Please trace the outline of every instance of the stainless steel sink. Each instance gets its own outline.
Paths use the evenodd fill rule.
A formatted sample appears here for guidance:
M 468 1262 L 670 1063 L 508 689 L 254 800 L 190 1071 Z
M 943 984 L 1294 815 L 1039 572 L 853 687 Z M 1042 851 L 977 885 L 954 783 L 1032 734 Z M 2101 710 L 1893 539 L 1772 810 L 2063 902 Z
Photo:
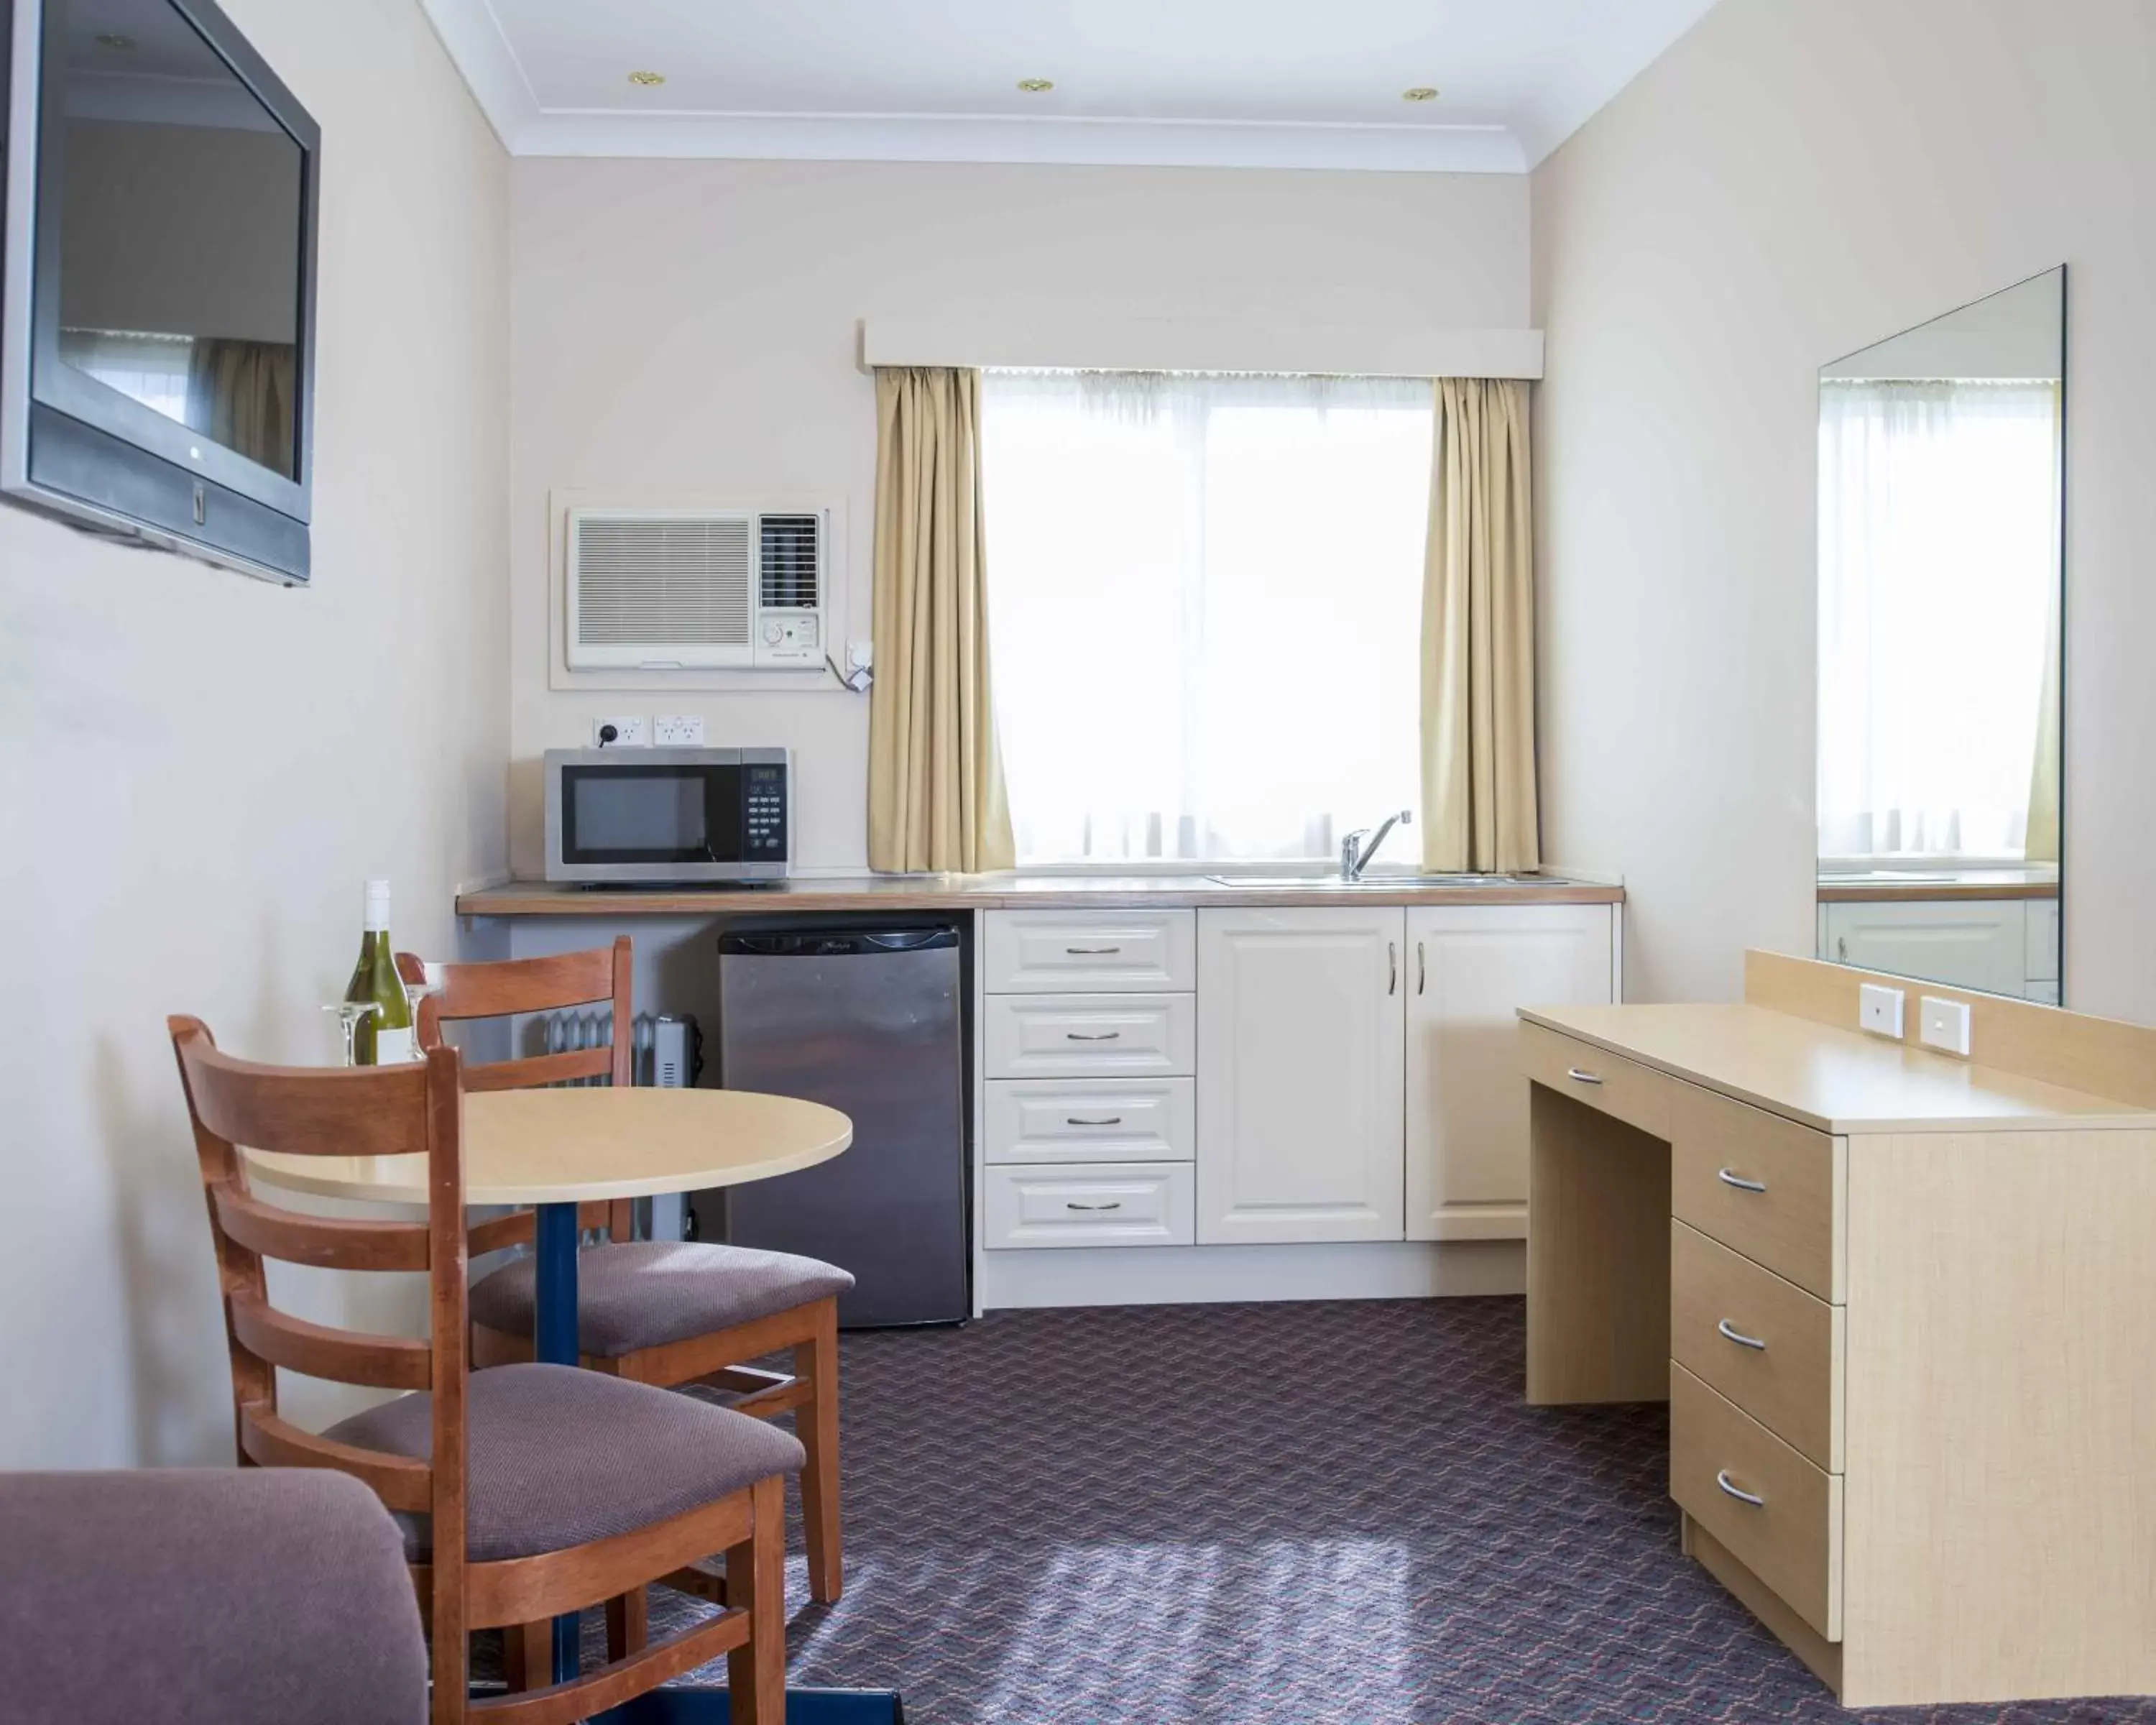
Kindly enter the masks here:
M 1212 875 L 1206 877 L 1214 884 L 1233 889 L 1271 891 L 1374 892 L 1529 886 L 1558 886 L 1574 884 L 1565 878 L 1545 874 L 1530 875 L 1462 873 L 1368 875 L 1351 881 L 1337 875 Z

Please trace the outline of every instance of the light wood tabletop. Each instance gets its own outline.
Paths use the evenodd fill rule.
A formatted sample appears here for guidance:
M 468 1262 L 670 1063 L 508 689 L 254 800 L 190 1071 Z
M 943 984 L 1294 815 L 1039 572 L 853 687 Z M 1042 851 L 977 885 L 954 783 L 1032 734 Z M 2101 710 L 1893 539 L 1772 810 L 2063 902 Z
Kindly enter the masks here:
M 469 1093 L 464 1099 L 467 1203 L 476 1205 L 528 1205 L 652 1196 L 746 1183 L 806 1168 L 838 1155 L 852 1142 L 852 1123 L 846 1115 L 818 1103 L 754 1092 L 696 1089 L 593 1087 Z M 250 1180 L 314 1195 L 418 1204 L 426 1202 L 426 1168 L 419 1156 L 337 1158 L 244 1151 Z

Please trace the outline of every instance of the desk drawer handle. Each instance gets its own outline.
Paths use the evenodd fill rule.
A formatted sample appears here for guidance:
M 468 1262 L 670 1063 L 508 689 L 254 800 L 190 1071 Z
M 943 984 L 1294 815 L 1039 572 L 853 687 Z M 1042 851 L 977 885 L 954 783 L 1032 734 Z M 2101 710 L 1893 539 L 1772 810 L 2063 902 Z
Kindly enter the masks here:
M 1116 946 L 1103 947 L 1065 947 L 1066 954 L 1073 956 L 1102 956 L 1119 954 L 1122 949 Z
M 1121 1032 L 1112 1032 L 1094 1034 L 1070 1032 L 1066 1034 L 1066 1040 L 1085 1042 L 1104 1041 L 1119 1040 Z
M 1717 1332 L 1727 1339 L 1742 1347 L 1757 1351 L 1766 1351 L 1768 1345 L 1765 1340 L 1747 1335 L 1735 1329 L 1730 1321 L 1725 1318 L 1717 1323 Z
M 1768 1189 L 1764 1183 L 1740 1176 L 1733 1169 L 1725 1167 L 1717 1170 L 1717 1177 L 1723 1183 L 1736 1189 L 1752 1193 L 1764 1194 Z
M 1121 1201 L 1114 1201 L 1101 1204 L 1086 1204 L 1066 1200 L 1066 1209 L 1073 1211 L 1087 1212 L 1101 1212 L 1118 1210 L 1122 1208 Z
M 1605 1081 L 1599 1076 L 1576 1067 L 1568 1069 L 1567 1076 L 1573 1081 L 1593 1086 L 1600 1086 Z
M 1111 1127 L 1122 1123 L 1122 1117 L 1108 1117 L 1095 1118 L 1075 1117 L 1066 1117 L 1066 1124 L 1075 1127 Z
M 1717 1471 L 1716 1481 L 1720 1489 L 1729 1497 L 1753 1507 L 1764 1507 L 1767 1501 L 1763 1496 L 1746 1491 L 1733 1483 L 1727 1470 Z

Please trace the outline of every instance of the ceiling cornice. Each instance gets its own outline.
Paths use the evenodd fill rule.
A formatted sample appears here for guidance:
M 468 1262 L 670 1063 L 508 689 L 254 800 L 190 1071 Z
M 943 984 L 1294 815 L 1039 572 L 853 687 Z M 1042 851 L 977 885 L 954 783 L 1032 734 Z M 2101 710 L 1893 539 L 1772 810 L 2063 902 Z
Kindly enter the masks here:
M 1520 141 L 1502 126 L 1168 121 L 990 116 L 649 113 L 542 109 L 488 0 L 420 0 L 434 27 L 506 150 L 519 157 L 775 159 L 1296 169 L 1520 174 L 1529 164 Z

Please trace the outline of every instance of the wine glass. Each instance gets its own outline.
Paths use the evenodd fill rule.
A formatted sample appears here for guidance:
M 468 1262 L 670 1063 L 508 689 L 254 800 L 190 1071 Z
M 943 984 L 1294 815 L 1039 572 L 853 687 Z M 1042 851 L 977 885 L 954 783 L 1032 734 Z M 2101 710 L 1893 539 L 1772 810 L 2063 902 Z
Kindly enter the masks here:
M 356 1030 L 359 1024 L 378 1009 L 375 1002 L 339 1001 L 324 1005 L 321 1010 L 339 1014 L 342 1029 L 343 1065 L 348 1067 L 356 1065 Z

